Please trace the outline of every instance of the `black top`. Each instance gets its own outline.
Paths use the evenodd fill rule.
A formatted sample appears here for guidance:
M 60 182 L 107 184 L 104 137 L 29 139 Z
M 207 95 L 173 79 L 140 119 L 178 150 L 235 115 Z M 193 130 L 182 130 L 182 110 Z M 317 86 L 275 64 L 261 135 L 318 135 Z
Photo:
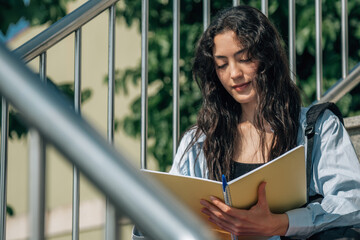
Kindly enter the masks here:
M 233 161 L 232 164 L 231 172 L 230 176 L 230 180 L 232 180 L 255 169 L 263 165 L 264 163 L 251 164 L 249 163 L 242 163 Z

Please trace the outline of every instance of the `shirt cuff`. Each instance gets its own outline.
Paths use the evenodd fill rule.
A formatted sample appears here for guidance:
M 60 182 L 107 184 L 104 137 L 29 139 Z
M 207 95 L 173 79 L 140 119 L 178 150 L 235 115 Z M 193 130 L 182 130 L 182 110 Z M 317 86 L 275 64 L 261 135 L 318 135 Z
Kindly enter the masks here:
M 300 208 L 292 210 L 291 210 L 285 213 L 288 215 L 289 222 L 289 226 L 285 236 L 291 237 L 290 236 L 302 237 L 306 237 L 312 234 L 313 230 L 313 224 L 310 210 L 306 208 Z

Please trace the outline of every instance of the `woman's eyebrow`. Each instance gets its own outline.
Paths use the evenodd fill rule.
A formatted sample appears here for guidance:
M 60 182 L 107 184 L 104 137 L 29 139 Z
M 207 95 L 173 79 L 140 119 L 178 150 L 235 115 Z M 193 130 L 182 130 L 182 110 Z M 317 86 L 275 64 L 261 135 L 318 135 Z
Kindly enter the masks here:
M 234 54 L 234 56 L 238 55 L 243 54 L 248 51 L 246 50 L 248 49 L 244 48 L 240 50 Z
M 242 49 L 238 51 L 233 55 L 235 56 L 241 54 L 242 54 L 247 51 L 246 50 L 245 48 L 243 49 Z M 228 57 L 220 55 L 218 55 L 213 56 L 217 59 L 225 59 Z

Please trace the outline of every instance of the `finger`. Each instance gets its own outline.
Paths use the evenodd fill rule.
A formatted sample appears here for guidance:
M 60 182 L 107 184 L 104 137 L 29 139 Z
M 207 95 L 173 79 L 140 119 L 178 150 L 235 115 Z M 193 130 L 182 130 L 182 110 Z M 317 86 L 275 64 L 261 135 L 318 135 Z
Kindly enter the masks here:
M 205 207 L 200 211 L 207 215 L 211 217 L 217 218 L 217 219 L 229 222 L 234 221 L 235 221 L 236 217 L 233 217 L 225 212 L 231 210 L 231 207 L 230 207 L 225 204 L 219 199 L 212 197 L 216 204 L 218 204 L 223 205 L 221 206 L 226 208 L 224 209 L 222 209 L 217 206 L 211 202 L 209 202 L 203 199 L 199 202 Z
M 201 212 L 209 216 L 210 216 L 211 212 L 205 207 L 201 209 Z
M 268 206 L 267 200 L 266 197 L 266 182 L 262 182 L 262 184 L 261 182 L 258 188 L 258 203 L 256 204 L 263 206 Z
M 200 202 L 204 207 L 201 211 L 207 215 L 214 215 L 220 217 L 220 216 L 222 213 L 221 209 L 220 209 L 216 206 L 212 204 L 213 203 L 207 201 L 203 199 L 201 199 Z
M 235 231 L 234 232 L 234 228 L 231 224 L 224 222 L 219 222 L 211 218 L 209 218 L 209 221 L 213 223 L 219 227 L 223 230 L 224 230 L 230 233 L 237 235 Z
M 215 219 L 220 222 L 220 221 L 231 222 L 237 220 L 223 212 L 219 209 L 210 209 L 205 207 L 205 208 L 202 209 L 201 212 L 208 216 L 209 216 L 209 218 Z
M 215 197 L 211 196 L 210 199 L 211 199 L 211 203 L 223 212 L 229 217 L 241 220 L 245 217 L 246 217 L 247 211 L 247 210 L 238 209 L 233 207 L 231 207 L 226 204 L 221 200 Z
M 211 203 L 217 207 L 224 212 L 228 211 L 231 207 L 226 204 L 221 200 L 213 196 L 210 196 Z
M 216 205 L 212 204 L 213 203 L 206 200 L 202 199 L 200 201 L 201 206 L 202 204 L 203 206 L 211 211 L 219 211 L 219 209 Z
M 215 197 L 211 196 L 210 199 L 211 199 L 211 203 L 223 212 L 230 216 L 236 217 L 240 217 L 246 212 L 240 209 L 234 208 L 226 204 L 221 200 Z
M 244 236 L 251 236 L 258 235 L 260 234 L 252 229 L 254 228 L 244 226 L 242 227 L 237 226 L 239 225 L 234 225 L 234 223 L 230 223 L 225 221 L 218 221 L 212 218 L 209 218 L 209 221 L 215 224 L 221 228 L 222 229 L 237 236 L 241 235 Z

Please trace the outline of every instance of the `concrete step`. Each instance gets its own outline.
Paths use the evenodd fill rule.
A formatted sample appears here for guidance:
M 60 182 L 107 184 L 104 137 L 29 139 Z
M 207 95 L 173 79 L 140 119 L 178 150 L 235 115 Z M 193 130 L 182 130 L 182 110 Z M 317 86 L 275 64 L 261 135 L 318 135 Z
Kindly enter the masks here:
M 344 118 L 344 124 L 350 136 L 354 146 L 357 153 L 358 159 L 360 159 L 360 116 L 356 116 L 352 117 Z

